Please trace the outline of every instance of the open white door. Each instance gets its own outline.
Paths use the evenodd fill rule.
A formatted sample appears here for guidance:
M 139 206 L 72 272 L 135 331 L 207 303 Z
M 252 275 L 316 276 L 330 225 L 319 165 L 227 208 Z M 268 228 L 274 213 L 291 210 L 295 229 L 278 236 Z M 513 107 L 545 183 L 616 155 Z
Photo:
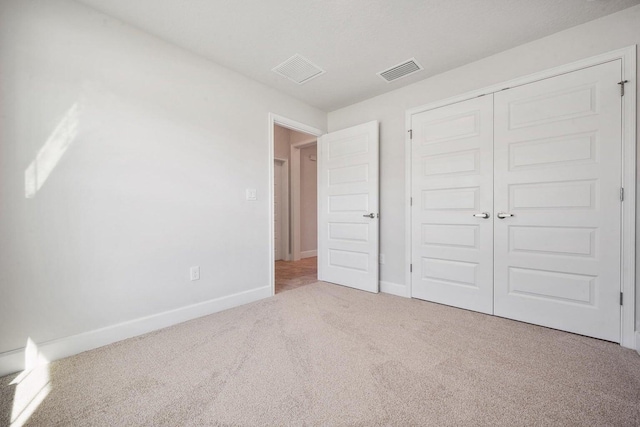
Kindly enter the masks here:
M 378 177 L 379 153 L 378 121 L 373 121 L 368 123 L 324 135 L 318 142 L 318 279 L 371 292 L 377 293 L 379 286 L 378 254 L 379 250 L 379 181 Z

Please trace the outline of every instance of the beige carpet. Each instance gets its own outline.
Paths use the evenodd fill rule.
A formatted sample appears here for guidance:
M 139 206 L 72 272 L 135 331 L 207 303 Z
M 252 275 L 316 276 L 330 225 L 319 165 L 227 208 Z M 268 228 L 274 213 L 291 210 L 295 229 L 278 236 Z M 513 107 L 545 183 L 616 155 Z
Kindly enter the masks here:
M 414 426 L 441 425 L 554 425 L 611 426 L 640 425 L 640 355 L 615 344 L 430 303 L 381 294 L 375 295 L 323 283 L 317 283 L 282 293 L 271 298 L 61 360 L 50 365 L 52 390 L 29 420 L 29 425 L 105 425 L 193 426 L 204 425 L 380 425 Z M 7 422 L 15 386 L 7 385 L 16 375 L 0 379 L 1 422 Z

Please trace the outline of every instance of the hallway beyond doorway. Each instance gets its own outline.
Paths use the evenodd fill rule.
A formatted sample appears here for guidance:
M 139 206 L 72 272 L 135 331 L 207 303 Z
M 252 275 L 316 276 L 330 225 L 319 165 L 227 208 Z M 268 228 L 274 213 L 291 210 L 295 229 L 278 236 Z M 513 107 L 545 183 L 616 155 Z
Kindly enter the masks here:
M 317 257 L 311 257 L 296 261 L 275 261 L 275 294 L 313 283 L 317 282 Z

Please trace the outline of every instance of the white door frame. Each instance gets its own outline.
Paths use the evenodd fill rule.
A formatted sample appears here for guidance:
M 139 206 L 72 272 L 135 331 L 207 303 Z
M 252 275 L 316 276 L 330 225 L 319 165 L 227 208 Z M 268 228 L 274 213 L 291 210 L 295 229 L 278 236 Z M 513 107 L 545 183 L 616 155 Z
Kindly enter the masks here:
M 269 206 L 268 223 L 268 231 L 269 253 L 269 277 L 271 292 L 271 296 L 275 295 L 275 264 L 273 246 L 274 248 L 274 166 L 274 137 L 275 125 L 277 125 L 293 130 L 313 135 L 318 137 L 326 133 L 321 130 L 305 124 L 273 113 L 268 113 L 268 120 L 269 143 L 268 154 L 268 202 Z
M 291 144 L 290 148 L 291 170 L 291 259 L 293 261 L 297 261 L 301 259 L 301 216 L 300 212 L 301 196 L 301 163 L 300 159 L 301 153 L 301 149 L 317 145 L 317 138 L 316 140 Z
M 636 222 L 636 93 L 637 89 L 636 58 L 636 44 L 628 47 L 529 75 L 407 110 L 405 114 L 406 131 L 405 144 L 405 199 L 407 208 L 405 212 L 405 260 L 406 270 L 405 277 L 407 296 L 411 296 L 411 275 L 410 271 L 412 230 L 411 229 L 411 191 L 412 187 L 411 176 L 411 141 L 410 132 L 412 115 L 516 86 L 522 85 L 611 61 L 622 60 L 622 80 L 628 80 L 625 86 L 625 94 L 622 98 L 622 142 L 623 146 L 622 171 L 622 183 L 624 190 L 624 200 L 622 208 L 621 291 L 624 295 L 624 302 L 621 309 L 621 346 L 640 350 L 640 341 L 636 348 L 635 317 L 636 271 L 635 266 Z
M 281 236 L 283 243 L 283 258 L 286 262 L 290 260 L 290 251 L 289 232 L 290 228 L 289 221 L 289 160 L 274 157 L 274 161 L 282 163 L 282 178 L 281 209 L 282 209 L 281 216 Z

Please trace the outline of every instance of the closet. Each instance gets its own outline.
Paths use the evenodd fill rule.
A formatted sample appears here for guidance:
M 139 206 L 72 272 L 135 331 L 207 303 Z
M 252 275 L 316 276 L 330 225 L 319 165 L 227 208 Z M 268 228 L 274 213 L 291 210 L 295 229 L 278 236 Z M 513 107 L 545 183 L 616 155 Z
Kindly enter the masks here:
M 613 341 L 620 342 L 621 227 L 622 107 L 620 88 L 622 65 L 620 59 L 608 62 L 438 108 L 411 115 L 411 265 L 411 293 L 413 297 Z

